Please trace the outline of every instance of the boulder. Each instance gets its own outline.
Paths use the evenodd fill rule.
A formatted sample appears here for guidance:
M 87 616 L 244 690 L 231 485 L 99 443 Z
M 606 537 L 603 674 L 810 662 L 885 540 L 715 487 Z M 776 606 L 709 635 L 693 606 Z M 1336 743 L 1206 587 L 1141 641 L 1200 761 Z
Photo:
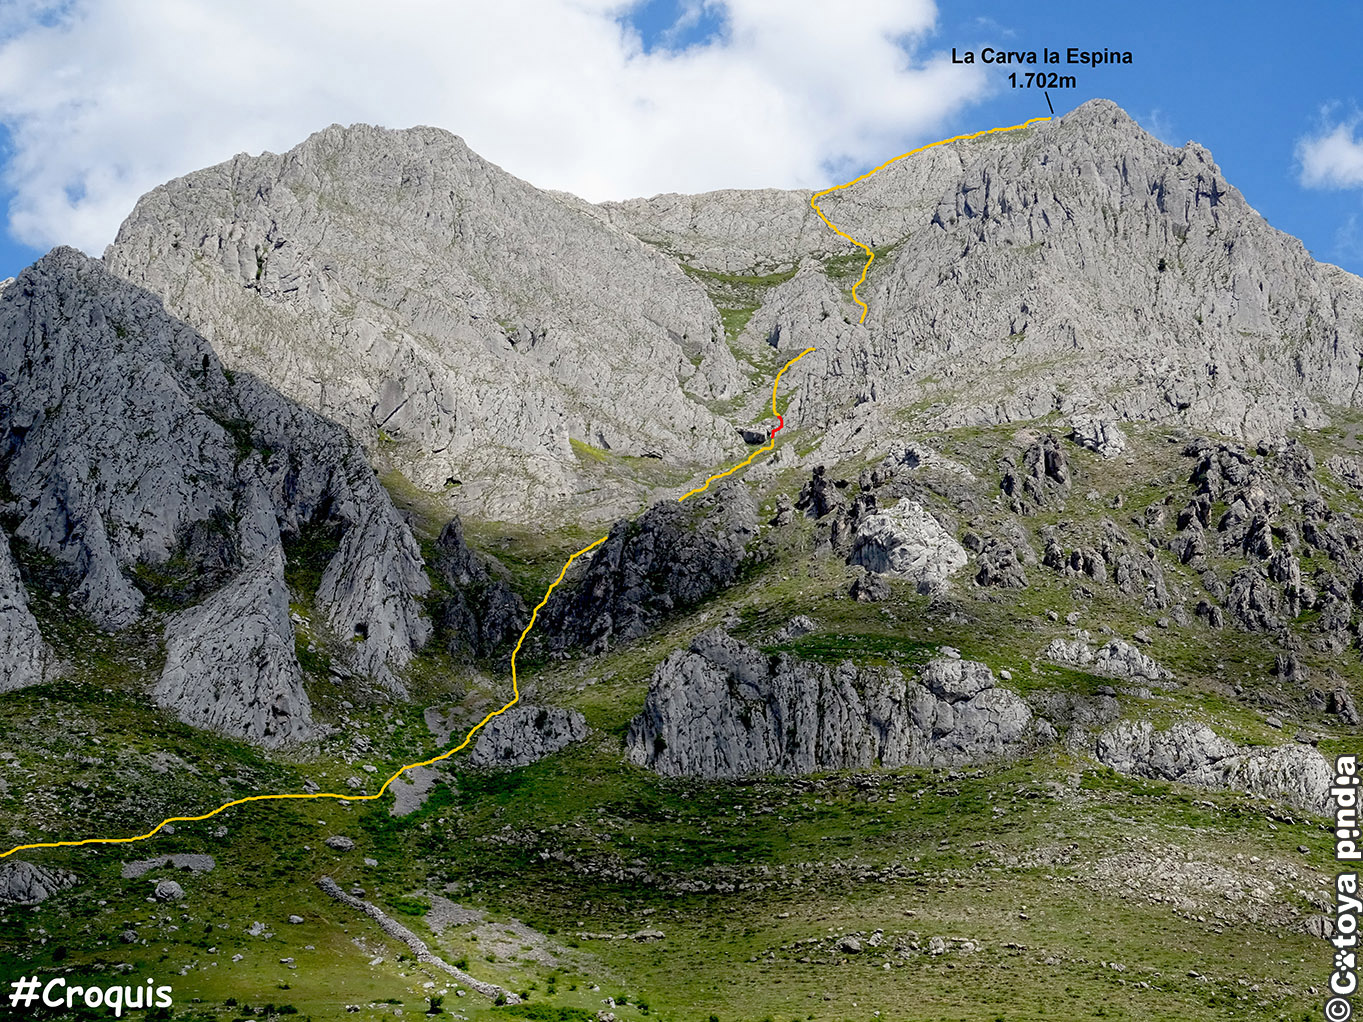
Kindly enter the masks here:
M 1015 511 L 1022 513 L 1057 504 L 1068 495 L 1070 488 L 1070 473 L 1064 451 L 1056 437 L 1046 434 L 1022 451 L 1020 459 L 1014 454 L 1006 455 L 1001 461 L 1002 474 L 1001 487 Z
M 859 571 L 849 589 L 849 595 L 858 602 L 879 602 L 889 598 L 891 594 L 890 586 L 883 576 L 873 572 Z
M 21 860 L 11 858 L 0 861 L 0 903 L 14 905 L 31 905 L 41 903 L 59 891 L 72 887 L 77 883 L 76 877 L 67 871 L 44 867 Z
M 1071 439 L 1082 447 L 1095 452 L 1106 458 L 1114 458 L 1122 454 L 1127 448 L 1127 437 L 1119 427 L 1111 420 L 1094 416 L 1083 415 L 1074 417 L 1071 421 Z
M 849 563 L 861 566 L 872 572 L 891 575 L 914 582 L 920 592 L 930 592 L 943 586 L 950 577 L 967 564 L 968 556 L 962 547 L 919 502 L 904 499 L 882 512 L 867 515 L 857 526 Z
M 812 518 L 821 519 L 828 515 L 846 508 L 847 500 L 840 490 L 847 485 L 845 480 L 836 481 L 828 477 L 825 466 L 820 465 L 813 469 L 810 480 L 803 486 L 794 507 Z
M 165 902 L 182 901 L 185 896 L 185 892 L 180 884 L 173 880 L 163 879 L 157 882 L 154 891 L 154 896 L 158 901 Z

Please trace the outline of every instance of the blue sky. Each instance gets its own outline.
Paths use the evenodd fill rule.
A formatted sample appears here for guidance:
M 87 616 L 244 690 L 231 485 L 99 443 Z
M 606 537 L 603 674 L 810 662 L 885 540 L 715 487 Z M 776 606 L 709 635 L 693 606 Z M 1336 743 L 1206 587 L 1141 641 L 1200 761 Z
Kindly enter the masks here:
M 650 0 L 623 8 L 606 0 L 540 4 L 506 15 L 433 12 L 427 5 L 396 3 L 384 37 L 367 4 L 336 0 L 323 24 L 308 22 L 315 5 L 247 0 L 230 8 L 204 0 L 180 0 L 174 13 L 152 0 L 0 0 L 0 208 L 9 210 L 0 239 L 0 277 L 11 275 L 57 241 L 98 253 L 137 196 L 160 181 L 245 151 L 282 150 L 332 121 L 438 125 L 462 135 L 475 150 L 538 185 L 568 188 L 594 198 L 760 184 L 808 187 L 837 179 L 935 138 L 1021 121 L 1048 112 L 1041 93 L 1007 88 L 1007 68 L 980 69 L 973 77 L 919 73 L 937 54 L 981 47 L 1130 49 L 1135 64 L 1077 71 L 1078 88 L 1050 92 L 1058 114 L 1096 95 L 1114 99 L 1149 130 L 1174 145 L 1193 138 L 1210 148 L 1226 176 L 1274 226 L 1300 237 L 1316 257 L 1363 274 L 1363 161 L 1363 76 L 1357 71 L 1363 4 L 1179 3 L 1151 0 L 1138 6 L 1055 0 L 1040 4 L 979 0 L 932 5 L 925 0 L 868 0 L 864 5 Z M 1305 187 L 1299 145 L 1333 131 L 1335 168 Z M 884 40 L 903 28 L 902 52 Z
M 1363 3 L 1341 0 L 1297 6 L 1259 0 L 1199 4 L 1151 0 L 1135 5 L 1078 0 L 949 2 L 938 4 L 938 22 L 928 44 L 943 50 L 992 47 L 1025 50 L 1080 48 L 1131 50 L 1134 64 L 1076 71 L 1077 88 L 1049 91 L 1057 114 L 1098 96 L 1114 100 L 1149 131 L 1174 146 L 1192 139 L 1209 148 L 1231 184 L 1275 227 L 1301 238 L 1314 257 L 1363 275 L 1363 188 L 1305 188 L 1300 182 L 1299 139 L 1357 117 L 1363 109 L 1363 78 L 1359 53 L 1363 40 Z M 992 70 L 992 95 L 944 121 L 942 138 L 1049 114 L 1044 96 L 1006 86 L 1010 67 Z M 659 45 L 694 45 L 723 27 L 713 14 L 671 35 L 668 31 L 687 6 L 671 0 L 652 0 L 631 13 L 634 25 Z M 932 140 L 905 137 L 904 150 Z

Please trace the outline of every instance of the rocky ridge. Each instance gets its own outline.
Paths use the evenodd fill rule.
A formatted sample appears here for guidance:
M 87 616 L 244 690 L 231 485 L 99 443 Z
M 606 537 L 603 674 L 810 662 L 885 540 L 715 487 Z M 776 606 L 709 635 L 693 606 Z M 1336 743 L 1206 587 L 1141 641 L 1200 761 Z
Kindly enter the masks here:
M 800 774 L 826 770 L 960 763 L 1021 751 L 1035 735 L 1030 709 L 1014 693 L 998 687 L 987 665 L 945 658 L 928 664 L 915 682 L 893 669 L 859 668 L 848 662 L 832 667 L 801 661 L 785 654 L 770 657 L 716 629 L 699 635 L 688 648 L 670 655 L 654 672 L 642 713 L 631 722 L 625 744 L 627 760 L 665 775 L 731 778 L 766 774 Z
M 691 607 L 737 581 L 758 531 L 757 510 L 748 488 L 736 480 L 726 480 L 710 491 L 684 502 L 665 500 L 655 504 L 637 518 L 617 521 L 582 573 L 556 592 L 542 614 L 540 639 L 556 651 L 579 649 L 595 654 L 642 635 L 675 612 Z
M 285 583 L 283 541 L 317 522 L 330 522 L 340 534 L 314 594 L 317 611 L 334 634 L 356 640 L 346 644 L 350 664 L 395 692 L 403 691 L 397 673 L 430 632 L 418 600 L 429 588 L 417 544 L 360 453 L 337 427 L 292 403 L 251 376 L 226 372 L 203 337 L 165 313 L 157 299 L 117 278 L 79 253 L 59 248 L 28 269 L 0 297 L 0 433 L 8 498 L 1 510 L 13 537 L 58 566 L 72 610 L 104 629 L 126 629 L 150 611 L 148 593 L 184 607 L 166 622 L 167 661 L 155 692 L 158 701 L 187 720 L 271 745 L 301 737 L 309 730 L 309 707 L 297 665 Z
M 815 344 L 791 404 L 792 420 L 829 429 L 821 454 L 861 454 L 868 434 L 896 429 L 893 411 L 914 405 L 919 424 L 935 427 L 1031 420 L 1054 410 L 1078 416 L 1082 434 L 1113 452 L 1121 441 L 1091 424 L 1130 419 L 1162 421 L 1258 439 L 1300 423 L 1321 425 L 1328 405 L 1352 406 L 1357 385 L 1363 281 L 1334 267 L 1313 262 L 1298 241 L 1271 229 L 1226 180 L 1206 149 L 1192 142 L 1177 150 L 1149 136 L 1109 101 L 1094 100 L 1049 123 L 1023 131 L 935 148 L 829 198 L 832 220 L 882 251 L 860 293 L 873 311 L 861 326 L 837 290 L 851 283 L 795 194 L 723 192 L 689 198 L 666 197 L 611 206 L 616 221 L 674 251 L 729 269 L 764 250 L 800 272 L 770 288 L 746 327 L 745 342 L 793 351 Z M 1053 371 L 1057 358 L 1065 360 L 1064 386 Z
M 105 255 L 110 271 L 160 295 L 171 312 L 198 326 L 231 369 L 253 371 L 296 400 L 342 423 L 372 454 L 380 448 L 426 490 L 458 483 L 457 502 L 479 515 L 530 520 L 543 507 L 602 498 L 584 489 L 570 437 L 618 454 L 710 463 L 738 446 L 731 427 L 705 406 L 737 396 L 743 384 L 716 313 L 701 288 L 677 265 L 575 200 L 536 189 L 479 158 L 456 137 L 438 129 L 332 125 L 282 155 L 243 156 L 168 183 L 143 196 Z M 606 506 L 623 511 L 637 494 L 623 493 Z

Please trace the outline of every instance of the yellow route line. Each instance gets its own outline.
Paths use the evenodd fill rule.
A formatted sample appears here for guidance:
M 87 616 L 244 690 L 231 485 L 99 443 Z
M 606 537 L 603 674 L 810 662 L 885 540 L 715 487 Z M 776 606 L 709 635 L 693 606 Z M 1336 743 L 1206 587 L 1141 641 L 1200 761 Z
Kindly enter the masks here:
M 931 148 L 953 142 L 981 137 L 985 135 L 1022 129 L 1039 122 L 1051 121 L 1051 117 L 1037 117 L 1016 125 L 994 128 L 974 133 L 954 136 L 913 149 L 889 160 L 849 181 L 815 193 L 811 196 L 810 205 L 827 226 L 837 234 L 864 250 L 868 256 L 860 278 L 852 289 L 852 299 L 863 309 L 859 323 L 863 323 L 869 310 L 866 304 L 857 294 L 857 290 L 865 281 L 870 267 L 875 257 L 873 250 L 866 244 L 846 233 L 831 222 L 819 207 L 817 200 L 831 193 L 842 190 L 870 177 L 894 163 Z
M 570 556 L 533 611 L 529 621 L 521 633 L 511 656 L 510 664 L 513 698 L 502 707 L 489 713 L 471 729 L 460 744 L 437 756 L 401 767 L 373 794 L 341 794 L 329 792 L 256 795 L 231 801 L 201 815 L 169 817 L 146 833 L 131 837 L 90 839 L 22 844 L 0 853 L 0 860 L 20 851 L 49 848 L 76 847 L 100 844 L 114 845 L 135 843 L 151 838 L 169 824 L 207 820 L 233 807 L 256 802 L 298 800 L 330 799 L 348 802 L 374 801 L 383 797 L 391 785 L 406 771 L 435 764 L 448 758 L 467 747 L 479 730 L 490 721 L 515 706 L 520 700 L 516 659 L 527 636 L 535 625 L 539 611 L 545 607 L 553 591 L 562 581 L 573 562 L 602 544 L 609 537 L 603 536 Z M 775 448 L 775 435 L 773 431 L 770 443 L 740 464 L 707 480 L 705 484 L 684 494 L 679 501 L 703 492 L 716 480 L 729 475 L 751 462 L 756 455 Z M 776 393 L 782 374 L 802 357 L 815 349 L 811 347 L 788 361 L 777 374 L 772 390 L 772 410 L 776 414 Z
M 502 707 L 489 713 L 470 730 L 460 744 L 437 756 L 401 767 L 373 794 L 362 795 L 325 792 L 255 795 L 231 801 L 201 815 L 169 817 L 145 834 L 121 838 L 103 838 L 22 844 L 0 853 L 1 860 L 19 851 L 104 844 L 128 844 L 150 839 L 170 824 L 207 820 L 233 807 L 254 802 L 327 799 L 349 802 L 374 801 L 384 796 L 391 785 L 406 771 L 440 762 L 463 750 L 482 727 L 517 704 L 520 700 L 516 659 L 541 610 L 576 559 L 600 546 L 609 537 L 603 536 L 571 555 L 532 612 L 530 620 L 519 637 L 510 659 L 513 698 Z M 1020 124 L 951 137 L 903 153 L 849 181 L 816 193 L 810 199 L 811 207 L 831 230 L 864 250 L 868 256 L 860 278 L 852 290 L 853 300 L 862 307 L 861 323 L 865 320 L 869 308 L 855 293 L 864 281 L 875 256 L 870 247 L 841 230 L 824 215 L 816 200 L 833 192 L 850 187 L 898 161 L 936 146 L 998 132 L 1017 130 L 1052 118 L 1039 116 Z M 711 476 L 703 484 L 678 497 L 679 502 L 704 492 L 715 482 L 729 476 L 750 464 L 758 455 L 774 450 L 776 435 L 785 424 L 776 407 L 777 390 L 783 373 L 815 348 L 810 346 L 784 364 L 773 382 L 771 405 L 781 424 L 771 434 L 767 444 L 754 450 L 745 460 L 724 471 Z
M 329 793 L 293 793 L 249 796 L 226 803 L 207 813 L 196 816 L 178 816 L 165 819 L 152 830 L 137 836 L 121 838 L 96 838 L 72 841 L 47 842 L 19 845 L 0 854 L 0 860 L 20 850 L 81 846 L 97 844 L 130 844 L 151 838 L 170 823 L 195 822 L 209 819 L 230 808 L 249 803 L 267 801 L 331 799 L 349 802 L 373 801 L 382 797 L 388 789 L 405 771 L 434 764 L 446 759 L 465 748 L 479 730 L 491 720 L 515 706 L 520 699 L 515 659 L 526 637 L 534 626 L 538 613 L 547 603 L 553 591 L 562 581 L 568 569 L 576 559 L 594 549 L 607 539 L 603 536 L 572 554 L 533 611 L 529 622 L 520 635 L 511 658 L 511 671 L 513 686 L 513 699 L 500 708 L 489 713 L 471 729 L 461 743 L 442 754 L 420 762 L 405 765 L 388 778 L 378 792 L 365 795 Z
M 777 415 L 781 425 L 771 432 L 768 443 L 752 452 L 745 460 L 722 472 L 712 475 L 700 486 L 691 490 L 677 498 L 679 502 L 705 491 L 713 483 L 734 473 L 750 464 L 758 455 L 773 450 L 776 444 L 776 435 L 784 425 L 784 421 L 777 409 L 776 401 L 777 389 L 784 372 L 806 355 L 815 350 L 815 347 L 809 347 L 788 361 L 776 375 L 772 388 L 771 406 L 773 414 Z

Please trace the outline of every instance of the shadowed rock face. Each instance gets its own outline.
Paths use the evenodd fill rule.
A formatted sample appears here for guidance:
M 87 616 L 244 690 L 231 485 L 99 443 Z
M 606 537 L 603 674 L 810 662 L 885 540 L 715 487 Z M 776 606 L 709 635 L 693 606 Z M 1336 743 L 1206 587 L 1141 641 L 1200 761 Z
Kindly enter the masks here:
M 434 490 L 457 477 L 467 509 L 489 517 L 535 519 L 537 508 L 582 496 L 570 435 L 619 454 L 714 461 L 742 446 L 729 423 L 709 412 L 703 402 L 731 398 L 743 385 L 717 314 L 702 290 L 675 262 L 616 227 L 586 202 L 541 191 L 489 164 L 444 130 L 426 127 L 397 131 L 359 125 L 322 130 L 283 155 L 242 156 L 162 185 L 141 199 L 105 256 L 110 270 L 162 296 L 171 312 L 199 326 L 231 368 L 255 371 L 290 397 L 340 422 L 366 447 L 384 435 L 400 442 L 397 454 L 413 482 Z
M 553 650 L 576 648 L 599 653 L 621 642 L 641 636 L 674 613 L 691 607 L 736 581 L 757 531 L 757 510 L 746 487 L 730 479 L 708 493 L 681 503 L 675 500 L 660 501 L 635 520 L 617 521 L 581 576 L 556 592 L 541 617 L 545 639 Z
M 155 692 L 158 702 L 187 721 L 275 745 L 309 733 L 309 705 L 295 658 L 281 539 L 324 517 L 339 526 L 339 547 L 324 569 L 315 599 L 324 621 L 340 636 L 363 635 L 348 647 L 353 667 L 398 691 L 396 674 L 429 632 L 416 601 L 428 588 L 417 545 L 354 443 L 338 427 L 294 404 L 250 376 L 226 374 L 200 334 L 166 314 L 158 301 L 72 249 L 57 249 L 24 272 L 0 297 L 0 468 L 12 498 L 3 508 L 14 537 L 65 567 L 75 610 L 103 628 L 125 629 L 147 613 L 143 591 L 133 582 L 133 568 L 183 561 L 204 583 L 190 608 L 168 619 L 166 668 Z M 10 650 L 8 674 L 32 670 Z M 16 596 L 6 622 L 23 629 Z
M 481 729 L 468 759 L 473 766 L 506 769 L 528 765 L 587 737 L 586 719 L 578 710 L 518 704 L 492 720 Z
M 460 520 L 456 517 L 446 524 L 437 541 L 431 567 L 445 583 L 448 592 L 440 602 L 437 617 L 439 636 L 451 653 L 457 656 L 489 657 L 506 653 L 529 619 L 529 612 L 523 601 L 489 563 L 466 545 Z
M 800 661 L 786 655 L 770 657 L 716 629 L 702 634 L 686 650 L 673 653 L 655 671 L 642 713 L 631 722 L 626 743 L 627 759 L 669 776 L 736 777 L 765 774 L 798 774 L 840 769 L 969 762 L 1021 749 L 1031 734 L 1032 713 L 1015 693 L 998 688 L 986 664 L 944 659 L 928 664 L 917 681 L 907 679 L 898 671 L 856 667 L 849 662 L 833 667 Z

